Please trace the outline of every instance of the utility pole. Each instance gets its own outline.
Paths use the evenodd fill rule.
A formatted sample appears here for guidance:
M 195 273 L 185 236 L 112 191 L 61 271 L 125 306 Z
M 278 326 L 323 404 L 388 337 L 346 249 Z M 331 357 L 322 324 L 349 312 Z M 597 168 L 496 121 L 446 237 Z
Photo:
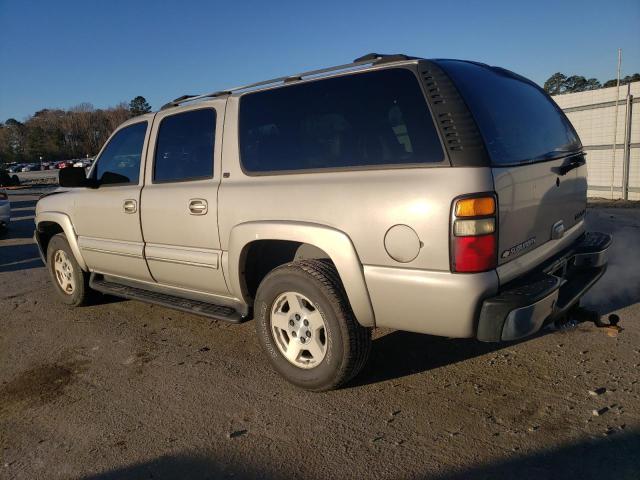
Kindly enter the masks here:
M 615 158 L 617 142 L 618 107 L 619 99 L 619 94 L 620 78 L 622 55 L 622 49 L 618 47 L 617 81 L 616 84 L 616 98 L 615 102 L 614 125 L 612 156 L 611 181 L 611 185 L 610 192 L 611 198 L 613 201 L 614 174 L 615 176 Z
M 625 129 L 623 149 L 623 162 L 622 185 L 622 196 L 623 200 L 628 200 L 629 175 L 630 163 L 631 137 L 632 110 L 633 104 L 633 97 L 631 94 L 631 81 L 627 85 L 626 105 L 625 114 Z

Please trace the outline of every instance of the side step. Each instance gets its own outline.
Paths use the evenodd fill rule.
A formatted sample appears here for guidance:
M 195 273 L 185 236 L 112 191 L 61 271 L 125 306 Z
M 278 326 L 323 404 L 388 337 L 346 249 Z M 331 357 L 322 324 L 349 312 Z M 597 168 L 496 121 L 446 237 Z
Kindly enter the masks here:
M 217 305 L 156 292 L 108 281 L 92 273 L 90 280 L 90 287 L 93 289 L 102 293 L 124 298 L 131 299 L 163 306 L 170 308 L 203 316 L 217 320 L 235 323 L 242 323 L 245 319 L 241 314 L 231 307 Z

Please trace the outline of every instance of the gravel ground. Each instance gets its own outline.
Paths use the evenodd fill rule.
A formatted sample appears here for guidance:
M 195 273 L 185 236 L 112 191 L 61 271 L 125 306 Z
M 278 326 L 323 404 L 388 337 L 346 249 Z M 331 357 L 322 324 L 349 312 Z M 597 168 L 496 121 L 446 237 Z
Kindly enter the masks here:
M 376 332 L 371 361 L 356 383 L 336 392 L 313 394 L 298 390 L 281 380 L 266 364 L 255 337 L 253 321 L 236 326 L 137 302 L 108 299 L 98 305 L 72 310 L 56 302 L 32 240 L 34 196 L 12 195 L 14 223 L 0 241 L 0 478 L 93 479 L 318 478 L 557 479 L 561 478 L 636 479 L 640 477 L 640 263 L 637 250 L 640 239 L 640 209 L 591 208 L 586 218 L 590 226 L 616 234 L 610 269 L 586 301 L 603 312 L 619 314 L 623 331 L 615 337 L 587 322 L 567 331 L 546 332 L 525 342 L 494 345 L 383 330 Z
M 16 174 L 18 177 L 21 183 L 32 184 L 54 184 L 58 182 L 59 169 L 53 169 L 51 170 L 38 171 L 26 172 L 20 172 Z

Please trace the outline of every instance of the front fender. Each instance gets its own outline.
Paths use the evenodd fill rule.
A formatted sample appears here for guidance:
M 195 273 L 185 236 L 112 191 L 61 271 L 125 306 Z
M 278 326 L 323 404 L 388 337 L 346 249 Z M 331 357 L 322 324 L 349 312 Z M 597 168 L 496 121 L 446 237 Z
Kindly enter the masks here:
M 37 233 L 39 224 L 43 222 L 50 222 L 58 224 L 62 229 L 72 252 L 81 269 L 86 272 L 88 269 L 80 250 L 78 243 L 76 234 L 70 219 L 66 214 L 59 212 L 46 211 L 42 212 L 38 212 L 35 219 L 36 231 Z M 45 251 L 39 243 L 39 235 L 36 235 L 39 249 L 43 252 Z
M 252 242 L 258 240 L 284 240 L 310 244 L 315 246 L 327 253 L 335 265 L 342 281 L 352 309 L 359 323 L 364 326 L 375 326 L 375 319 L 371 302 L 364 278 L 363 269 L 351 240 L 344 232 L 328 227 L 310 223 L 279 221 L 257 221 L 244 223 L 236 226 L 231 230 L 229 246 L 229 286 L 232 293 L 247 302 L 248 300 L 243 293 L 240 280 L 240 262 L 243 251 Z

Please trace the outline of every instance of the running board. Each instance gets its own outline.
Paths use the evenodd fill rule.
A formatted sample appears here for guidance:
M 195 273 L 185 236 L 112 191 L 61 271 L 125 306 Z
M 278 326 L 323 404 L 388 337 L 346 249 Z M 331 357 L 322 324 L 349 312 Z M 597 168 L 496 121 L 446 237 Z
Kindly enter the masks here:
M 94 274 L 91 274 L 89 286 L 93 289 L 101 293 L 158 305 L 222 321 L 234 323 L 242 323 L 246 318 L 233 308 L 175 296 L 152 291 L 108 281 Z

